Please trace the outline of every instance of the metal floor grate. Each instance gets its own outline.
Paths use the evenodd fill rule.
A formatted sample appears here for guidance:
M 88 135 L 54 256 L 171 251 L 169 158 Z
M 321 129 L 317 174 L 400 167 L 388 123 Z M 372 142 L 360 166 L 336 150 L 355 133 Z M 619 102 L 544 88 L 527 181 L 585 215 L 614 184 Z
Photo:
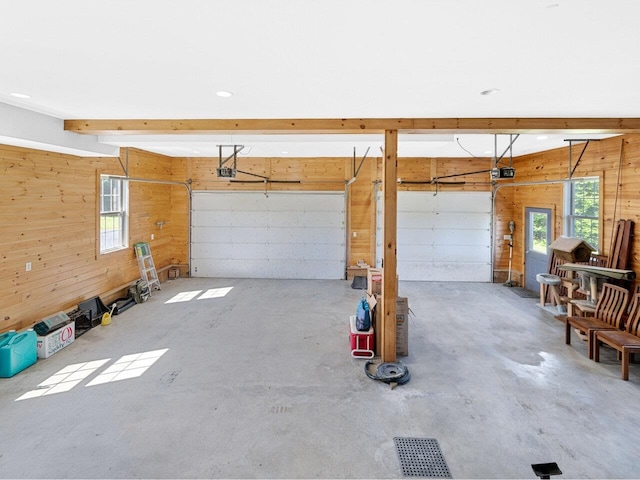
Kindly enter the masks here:
M 411 477 L 442 478 L 452 478 L 446 462 L 440 448 L 437 440 L 432 438 L 418 438 L 394 437 L 394 441 L 404 476 Z

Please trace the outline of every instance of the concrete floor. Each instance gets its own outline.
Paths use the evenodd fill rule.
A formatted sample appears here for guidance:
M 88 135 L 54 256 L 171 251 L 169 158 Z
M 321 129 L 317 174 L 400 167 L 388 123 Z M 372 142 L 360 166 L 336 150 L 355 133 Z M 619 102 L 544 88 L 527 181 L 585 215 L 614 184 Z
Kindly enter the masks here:
M 348 316 L 354 312 L 360 295 L 345 281 L 309 281 L 182 279 L 167 282 L 149 301 L 114 317 L 112 325 L 94 328 L 65 349 L 10 379 L 0 379 L 0 477 L 12 478 L 399 478 L 402 473 L 393 442 L 393 436 L 437 438 L 454 478 L 535 478 L 532 463 L 557 462 L 565 478 L 639 478 L 640 468 L 636 453 L 640 440 L 640 365 L 631 365 L 629 382 L 622 381 L 614 352 L 605 349 L 601 365 L 586 358 L 586 343 L 574 338 L 572 347 L 564 344 L 563 324 L 535 304 L 537 300 L 521 298 L 500 284 L 400 282 L 400 294 L 410 298 L 410 356 L 401 358 L 411 371 L 411 382 L 395 389 L 365 377 L 362 360 L 349 357 Z M 49 377 L 70 364 L 108 360 L 68 391 L 15 401 Z M 169 349 L 139 377 L 95 385 L 88 385 L 123 355 Z M 165 303 L 178 293 L 233 287 L 224 297 Z

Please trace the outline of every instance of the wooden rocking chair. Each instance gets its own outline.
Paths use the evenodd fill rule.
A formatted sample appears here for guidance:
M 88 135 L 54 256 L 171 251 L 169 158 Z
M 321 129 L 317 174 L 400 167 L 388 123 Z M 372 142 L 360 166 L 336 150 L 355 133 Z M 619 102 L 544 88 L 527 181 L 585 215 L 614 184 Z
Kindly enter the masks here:
M 626 310 L 629 300 L 629 294 L 628 290 L 622 287 L 607 283 L 603 287 L 602 293 L 595 308 L 594 317 L 567 316 L 565 320 L 565 344 L 571 344 L 571 331 L 572 327 L 587 335 L 588 349 L 588 356 L 591 360 L 594 356 L 594 332 L 602 330 L 620 330 L 621 320 Z
M 622 379 L 628 381 L 630 357 L 636 353 L 640 353 L 640 293 L 635 293 L 633 302 L 626 326 L 625 331 L 617 331 L 613 330 L 603 331 L 596 331 L 594 335 L 594 342 L 593 346 L 594 360 L 599 363 L 600 344 L 606 344 L 618 351 L 618 357 L 622 362 Z

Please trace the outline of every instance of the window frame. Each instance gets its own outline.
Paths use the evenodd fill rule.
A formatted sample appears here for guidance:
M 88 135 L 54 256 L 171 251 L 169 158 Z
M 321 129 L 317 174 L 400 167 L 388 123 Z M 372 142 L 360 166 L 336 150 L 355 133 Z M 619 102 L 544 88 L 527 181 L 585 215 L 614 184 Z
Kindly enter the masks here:
M 581 219 L 594 220 L 597 224 L 598 228 L 596 245 L 588 239 L 583 239 L 595 248 L 594 254 L 601 252 L 602 238 L 602 182 L 602 176 L 588 176 L 586 177 L 573 178 L 566 181 L 564 190 L 565 196 L 565 231 L 567 236 L 575 237 L 575 227 L 576 221 Z M 575 194 L 575 185 L 587 181 L 598 181 L 598 209 L 597 216 L 579 215 L 575 214 L 576 197 Z
M 124 177 L 100 174 L 98 180 L 98 223 L 97 227 L 98 251 L 100 255 L 103 255 L 123 250 L 129 248 L 129 181 Z M 119 191 L 117 197 L 114 197 L 113 187 L 108 194 L 110 207 L 110 210 L 103 210 L 105 203 L 105 193 L 103 189 L 104 180 L 115 181 L 119 184 Z M 119 229 L 103 230 L 103 219 L 107 218 L 117 218 L 122 227 Z M 105 246 L 107 234 L 115 232 L 118 232 L 115 246 L 111 245 L 108 247 Z

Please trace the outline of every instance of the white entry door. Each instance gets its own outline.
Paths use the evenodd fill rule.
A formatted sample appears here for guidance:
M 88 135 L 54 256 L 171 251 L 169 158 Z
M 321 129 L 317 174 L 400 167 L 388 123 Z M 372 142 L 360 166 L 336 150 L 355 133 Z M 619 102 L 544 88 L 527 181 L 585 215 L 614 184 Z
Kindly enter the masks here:
M 346 265 L 345 198 L 342 192 L 270 192 L 267 197 L 263 192 L 225 192 L 195 191 L 192 195 L 191 252 L 192 277 L 319 279 L 344 279 Z
M 400 191 L 397 198 L 397 270 L 400 280 L 491 282 L 492 278 L 491 265 L 491 194 L 487 192 L 440 192 L 436 195 L 432 192 L 412 192 Z M 376 261 L 379 267 L 382 256 L 382 196 L 380 191 L 377 202 Z

